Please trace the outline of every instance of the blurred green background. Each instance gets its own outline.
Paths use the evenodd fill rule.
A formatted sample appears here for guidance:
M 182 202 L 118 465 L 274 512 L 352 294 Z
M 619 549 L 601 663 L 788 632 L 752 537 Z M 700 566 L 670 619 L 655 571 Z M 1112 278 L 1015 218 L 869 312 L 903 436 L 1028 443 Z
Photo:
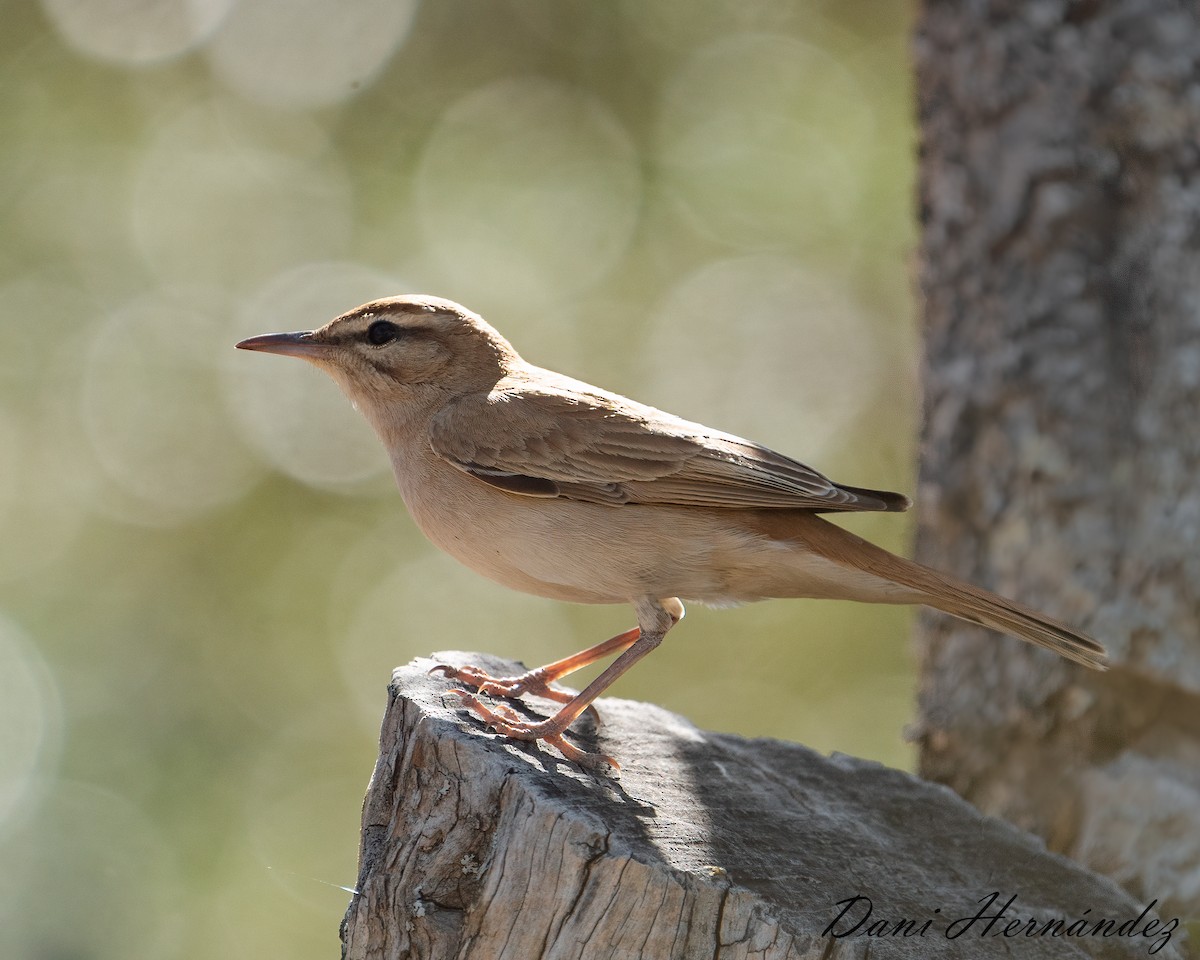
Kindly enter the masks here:
M 380 447 L 332 384 L 303 363 L 233 351 L 243 335 L 312 327 L 371 297 L 422 291 L 457 299 L 490 319 L 531 360 L 788 452 L 848 483 L 912 491 L 916 348 L 909 277 L 914 139 L 905 4 L 882 0 L 426 0 L 12 0 L 0 3 L 0 319 L 0 957 L 25 959 L 330 957 L 355 873 L 358 820 L 391 667 L 439 648 L 485 649 L 541 664 L 629 627 L 630 609 L 577 608 L 505 592 L 434 552 L 405 516 Z M 782 600 L 728 612 L 699 609 L 614 693 L 661 703 L 712 729 L 786 738 L 908 766 L 902 731 L 913 701 L 907 610 Z M 905 549 L 908 519 L 853 517 L 850 526 L 894 549 Z

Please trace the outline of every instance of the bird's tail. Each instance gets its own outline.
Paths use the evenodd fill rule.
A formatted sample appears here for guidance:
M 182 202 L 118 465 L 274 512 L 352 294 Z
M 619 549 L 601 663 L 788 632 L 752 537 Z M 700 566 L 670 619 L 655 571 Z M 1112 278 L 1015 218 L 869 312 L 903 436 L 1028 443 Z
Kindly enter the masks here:
M 1092 638 L 1054 619 L 1001 596 L 887 551 L 835 525 L 816 517 L 796 515 L 785 524 L 772 523 L 772 535 L 802 540 L 828 559 L 872 575 L 901 589 L 889 598 L 886 591 L 870 598 L 882 602 L 921 603 L 961 619 L 1005 633 L 1053 651 L 1070 660 L 1098 670 L 1107 669 L 1107 655 L 1103 646 Z M 848 593 L 847 598 L 860 599 Z
M 1104 670 L 1108 667 L 1107 655 L 1103 646 L 1090 637 L 1058 621 L 999 596 L 972 587 L 979 594 L 962 600 L 932 597 L 925 601 L 928 605 L 964 620 L 985 626 L 1019 638 L 1053 651 L 1068 659 L 1094 669 Z
M 890 579 L 922 593 L 922 603 L 952 616 L 1008 634 L 1050 650 L 1068 659 L 1094 669 L 1105 670 L 1108 664 L 1105 648 L 1094 639 L 1052 618 L 999 595 L 909 560 L 893 556 L 887 572 Z

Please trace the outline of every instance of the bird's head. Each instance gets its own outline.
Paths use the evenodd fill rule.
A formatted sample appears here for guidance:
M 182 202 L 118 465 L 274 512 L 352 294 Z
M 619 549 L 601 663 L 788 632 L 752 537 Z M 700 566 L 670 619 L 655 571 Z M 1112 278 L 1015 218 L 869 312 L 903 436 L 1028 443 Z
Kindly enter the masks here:
M 479 316 L 451 301 L 430 296 L 408 295 L 368 302 L 312 331 L 261 335 L 238 342 L 237 348 L 299 357 L 317 365 L 333 378 L 353 403 L 373 422 L 384 409 L 444 404 L 449 398 L 489 390 L 520 359 L 509 343 Z

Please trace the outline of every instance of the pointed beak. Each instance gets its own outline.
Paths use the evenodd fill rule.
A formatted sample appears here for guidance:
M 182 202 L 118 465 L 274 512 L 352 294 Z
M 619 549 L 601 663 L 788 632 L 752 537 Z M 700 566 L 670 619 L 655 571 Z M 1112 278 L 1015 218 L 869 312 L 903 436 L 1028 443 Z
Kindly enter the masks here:
M 318 357 L 328 350 L 328 345 L 312 339 L 312 331 L 260 335 L 243 340 L 235 344 L 238 349 L 266 352 L 311 359 Z

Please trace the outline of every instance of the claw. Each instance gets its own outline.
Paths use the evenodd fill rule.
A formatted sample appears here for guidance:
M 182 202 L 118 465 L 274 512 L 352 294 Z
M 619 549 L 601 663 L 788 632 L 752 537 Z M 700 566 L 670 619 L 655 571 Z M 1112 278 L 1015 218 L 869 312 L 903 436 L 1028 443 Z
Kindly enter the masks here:
M 673 608 L 652 604 L 648 607 L 654 615 L 665 612 L 669 619 L 656 634 L 644 635 L 640 625 L 573 655 L 515 677 L 495 678 L 476 666 L 457 667 L 447 664 L 435 664 L 429 674 L 440 674 L 474 689 L 475 693 L 458 689 L 448 691 L 457 695 L 465 707 L 498 733 L 516 739 L 528 741 L 542 740 L 555 747 L 569 760 L 585 768 L 596 769 L 608 766 L 615 775 L 621 766 L 609 756 L 582 751 L 564 739 L 565 731 L 584 713 L 589 713 L 598 725 L 601 719 L 592 702 L 635 662 L 656 646 L 665 632 L 682 614 L 678 600 L 672 600 Z M 494 709 L 484 705 L 476 694 L 515 699 L 529 693 L 565 704 L 552 718 L 536 723 L 525 721 L 507 705 L 497 703 Z M 579 694 L 554 689 L 549 684 L 614 652 L 618 657 Z
M 616 760 L 607 754 L 584 751 L 567 742 L 562 734 L 541 738 L 548 744 L 553 746 L 568 760 L 575 763 L 582 768 L 597 772 L 603 772 L 608 769 L 615 773 L 620 773 L 620 765 Z
M 491 696 L 518 699 L 527 694 L 543 697 L 561 703 L 569 703 L 573 697 L 573 693 L 552 688 L 546 679 L 544 670 L 536 669 L 516 677 L 496 678 L 479 668 L 472 665 L 457 667 L 447 664 L 437 664 L 427 672 L 441 675 L 465 684 L 480 693 Z M 598 712 L 592 704 L 586 710 L 597 724 L 601 722 Z
M 620 765 L 612 758 L 604 754 L 595 754 L 579 749 L 565 740 L 563 732 L 553 719 L 532 723 L 523 719 L 513 710 L 505 704 L 497 704 L 493 707 L 485 706 L 476 695 L 464 690 L 455 689 L 450 692 L 458 696 L 462 705 L 497 733 L 515 739 L 534 742 L 541 740 L 554 747 L 567 759 L 586 769 L 602 770 L 606 764 L 615 771 L 620 771 Z

